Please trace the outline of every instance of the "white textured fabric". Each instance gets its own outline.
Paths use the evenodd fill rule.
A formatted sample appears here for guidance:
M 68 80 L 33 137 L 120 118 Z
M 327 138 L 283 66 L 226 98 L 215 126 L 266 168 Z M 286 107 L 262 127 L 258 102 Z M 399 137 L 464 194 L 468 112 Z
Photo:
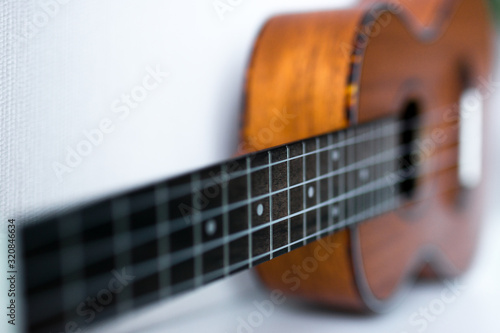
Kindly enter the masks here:
M 0 2 L 0 257 L 4 259 L 0 260 L 0 270 L 6 273 L 7 255 L 7 219 L 17 218 L 24 209 L 25 205 L 26 190 L 24 184 L 31 181 L 30 162 L 30 153 L 35 148 L 26 143 L 30 140 L 30 126 L 29 119 L 34 87 L 32 80 L 31 65 L 32 56 L 31 45 L 22 37 L 32 10 L 32 1 L 5 0 Z M 17 326 L 8 325 L 6 320 L 0 320 L 0 331 L 5 333 L 16 332 L 20 327 L 19 301 L 17 311 Z M 4 305 L 7 305 L 6 297 L 8 288 L 7 280 L 2 277 L 0 284 L 0 299 Z
M 4 226 L 9 218 L 14 218 L 15 212 L 19 210 L 23 203 L 23 184 L 29 181 L 27 169 L 25 165 L 29 163 L 27 151 L 21 148 L 29 148 L 23 144 L 29 139 L 28 121 L 30 105 L 32 101 L 30 98 L 33 87 L 28 70 L 30 66 L 30 59 L 29 45 L 21 37 L 31 9 L 29 2 L 21 2 L 13 0 L 7 0 L 0 3 L 0 178 L 0 226 Z
M 203 166 L 230 156 L 237 143 L 240 103 L 245 70 L 255 38 L 264 21 L 274 13 L 331 8 L 352 4 L 355 0 L 232 0 L 232 9 L 222 15 L 214 9 L 212 0 L 0 0 L 0 214 L 1 240 L 5 239 L 3 228 L 8 218 L 14 218 L 20 223 L 29 222 L 33 216 L 66 207 L 140 184 Z M 255 288 L 250 286 L 249 295 L 239 297 L 241 284 L 248 284 L 248 272 L 193 296 L 188 304 L 170 302 L 165 309 L 187 312 L 176 331 L 191 331 L 189 307 L 209 299 L 214 299 L 223 291 L 240 299 L 233 316 L 246 315 L 252 310 Z M 99 128 L 104 119 L 110 119 L 115 131 L 104 136 L 69 174 L 65 173 L 61 182 L 54 170 L 54 163 L 65 163 L 70 150 L 75 150 L 86 138 L 85 133 Z M 157 69 L 170 73 L 143 101 L 126 116 L 121 98 L 143 85 L 145 77 Z M 296 315 L 285 311 L 284 317 L 260 328 L 259 332 L 291 331 L 307 331 L 311 320 L 318 324 L 318 317 L 310 313 L 301 323 L 286 317 Z M 158 324 L 147 331 L 163 333 L 162 307 L 150 316 L 143 316 L 131 326 L 126 322 L 117 328 L 112 322 L 104 331 L 124 332 L 143 331 L 140 327 L 152 322 Z M 348 325 L 344 331 L 371 332 L 370 319 L 363 319 L 363 330 L 357 330 L 360 318 L 335 317 Z M 402 323 L 378 322 L 381 330 L 397 332 L 406 327 L 406 317 L 399 317 Z M 233 321 L 217 327 L 210 318 L 199 321 L 213 332 L 221 332 L 221 328 L 231 331 L 235 326 Z M 460 324 L 470 320 L 463 314 L 475 310 L 476 306 L 461 302 L 462 309 L 455 323 L 459 332 Z M 336 329 L 335 322 L 322 317 L 323 332 Z M 2 240 L 0 250 L 0 272 L 4 272 L 5 244 Z M 221 322 L 228 319 L 224 308 L 212 315 Z M 0 301 L 5 294 L 5 280 L 1 278 Z M 0 323 L 0 332 L 6 332 L 3 318 Z M 430 332 L 443 332 L 437 327 Z

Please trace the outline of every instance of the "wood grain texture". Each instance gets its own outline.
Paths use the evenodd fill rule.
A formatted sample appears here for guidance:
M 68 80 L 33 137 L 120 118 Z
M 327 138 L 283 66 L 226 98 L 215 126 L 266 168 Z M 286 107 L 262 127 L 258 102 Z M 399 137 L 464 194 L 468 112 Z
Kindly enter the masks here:
M 384 310 L 398 291 L 427 266 L 440 276 L 452 276 L 465 270 L 472 257 L 479 229 L 480 190 L 469 193 L 459 191 L 457 180 L 457 119 L 450 116 L 463 90 L 472 86 L 481 87 L 482 82 L 487 80 L 491 60 L 492 30 L 484 1 L 470 0 L 381 1 L 367 0 L 354 9 L 328 12 L 289 15 L 272 18 L 264 27 L 257 41 L 247 77 L 245 110 L 242 131 L 243 152 L 250 152 L 318 135 L 347 127 L 351 121 L 366 122 L 383 116 L 400 114 L 408 101 L 415 101 L 420 108 L 423 127 L 419 138 L 432 140 L 432 148 L 423 153 L 419 171 L 426 174 L 418 178 L 418 189 L 416 196 L 397 212 L 388 214 L 308 245 L 257 267 L 257 272 L 266 286 L 331 306 L 355 310 Z M 276 126 L 276 118 L 284 122 L 286 126 Z M 433 139 L 438 131 L 445 139 Z

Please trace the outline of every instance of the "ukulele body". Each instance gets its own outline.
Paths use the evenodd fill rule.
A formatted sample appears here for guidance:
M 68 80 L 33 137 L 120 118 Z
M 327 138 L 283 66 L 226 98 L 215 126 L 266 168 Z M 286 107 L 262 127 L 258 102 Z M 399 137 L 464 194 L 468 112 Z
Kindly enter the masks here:
M 366 1 L 356 8 L 347 10 L 282 16 L 271 19 L 264 27 L 257 41 L 247 76 L 245 107 L 242 131 L 242 152 L 247 153 L 311 137 L 389 116 L 400 118 L 408 108 L 413 108 L 412 115 L 418 114 L 420 147 L 418 176 L 411 196 L 402 199 L 401 208 L 331 235 L 258 266 L 256 270 L 265 286 L 327 306 L 358 311 L 383 311 L 390 307 L 418 275 L 452 277 L 465 271 L 472 259 L 480 228 L 481 186 L 471 190 L 461 188 L 458 178 L 458 148 L 459 122 L 458 105 L 462 93 L 469 88 L 485 89 L 484 84 L 489 78 L 492 36 L 486 3 L 475 0 L 448 1 L 444 0 L 402 1 Z M 281 113 L 286 126 L 277 126 L 275 118 Z

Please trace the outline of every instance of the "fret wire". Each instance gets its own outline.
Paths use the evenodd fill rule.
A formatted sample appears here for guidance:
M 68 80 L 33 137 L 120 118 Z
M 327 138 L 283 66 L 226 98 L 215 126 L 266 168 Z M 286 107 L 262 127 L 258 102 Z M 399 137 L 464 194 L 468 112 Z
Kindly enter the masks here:
M 375 156 L 374 159 L 375 159 L 374 163 L 366 163 L 362 169 L 358 171 L 356 176 L 360 183 L 363 184 L 372 180 L 373 179 L 378 179 L 373 169 L 380 163 L 380 157 L 379 157 L 372 140 L 372 141 L 366 144 L 360 145 L 360 153 L 362 157 L 371 156 Z M 369 212 L 371 205 L 370 197 L 371 193 L 367 193 L 360 201 L 360 204 Z M 393 159 L 398 158 L 399 153 L 395 148 L 390 150 L 394 152 Z M 370 123 L 366 129 L 366 130 L 372 132 L 376 132 L 375 128 L 371 127 Z
M 318 152 L 316 154 L 316 179 L 318 179 L 316 182 L 316 189 L 315 193 L 316 197 L 316 204 L 319 205 L 320 203 L 320 179 L 319 181 L 320 173 L 320 153 Z M 319 231 L 321 230 L 321 210 L 319 207 L 316 211 L 316 230 Z M 318 136 L 315 140 L 316 147 L 316 151 L 318 151 L 319 151 L 320 147 L 319 137 Z M 321 238 L 318 234 L 317 239 Z
M 382 148 L 381 149 L 385 151 L 389 146 L 385 137 L 383 139 L 382 137 L 381 144 L 380 142 Z M 387 192 L 385 190 L 381 190 L 381 202 L 385 202 L 386 200 L 386 196 Z M 380 166 L 385 169 L 387 167 L 384 165 Z
M 224 276 L 228 276 L 230 272 L 229 267 L 229 244 L 228 240 L 229 232 L 228 204 L 228 182 L 227 180 L 222 183 L 222 195 L 223 217 L 223 236 L 224 240 L 223 251 L 223 258 Z M 222 174 L 225 175 L 227 174 L 227 165 L 223 164 L 221 168 Z
M 391 146 L 387 144 L 389 143 L 388 142 L 384 136 L 383 140 L 381 140 L 382 148 L 384 150 L 386 149 Z M 382 199 L 381 197 L 382 202 L 385 202 L 387 197 L 388 192 L 382 189 L 381 194 Z M 382 167 L 385 169 L 387 166 L 384 164 Z
M 200 247 L 202 244 L 202 225 L 200 222 L 202 221 L 201 216 L 201 208 L 199 204 L 199 196 L 200 194 L 199 189 L 200 175 L 197 171 L 191 175 L 192 196 L 193 216 L 192 220 L 193 222 L 192 230 L 193 234 L 193 250 L 194 279 L 195 287 L 201 286 L 203 281 L 203 277 L 202 276 L 203 272 L 202 251 Z
M 303 180 L 302 184 L 303 188 L 303 208 L 305 211 L 306 207 L 306 185 L 305 187 L 306 179 L 306 158 L 302 156 L 302 162 Z M 306 245 L 306 237 L 307 233 L 306 228 L 307 219 L 306 218 L 306 214 L 303 214 L 303 236 L 304 242 L 303 240 L 303 245 Z M 306 145 L 304 141 L 302 143 L 302 155 L 305 156 L 306 149 Z
M 375 192 L 371 197 L 371 206 L 374 211 L 376 210 L 377 204 L 377 200 L 378 192 Z M 375 164 L 377 165 L 371 166 L 373 177 L 377 178 L 383 176 L 378 173 L 379 164 Z M 379 140 L 374 140 L 372 143 L 372 150 L 378 152 L 379 148 L 378 144 Z M 374 130 L 376 131 L 380 130 L 376 127 L 374 127 Z M 399 152 L 397 154 L 399 157 Z
M 271 254 L 270 253 L 270 258 L 273 259 L 273 253 L 272 255 L 273 247 L 273 228 L 272 224 L 273 218 L 273 203 L 272 196 L 273 198 L 272 179 L 272 158 L 271 151 L 268 151 L 268 161 L 269 167 L 268 171 L 268 175 L 269 203 L 269 220 L 270 224 L 269 231 L 269 246 Z
M 345 217 L 345 203 L 340 202 L 338 205 L 338 209 L 339 217 L 338 216 L 340 226 L 343 226 L 343 222 Z M 345 193 L 346 189 L 346 179 L 345 174 L 339 174 L 339 192 L 340 194 Z M 345 167 L 345 163 L 346 153 L 345 148 L 339 148 L 341 149 L 339 153 L 339 168 L 342 169 Z M 339 132 L 339 140 L 345 140 L 345 132 Z
M 376 209 L 378 200 L 377 199 L 378 193 L 380 192 L 374 192 L 373 194 L 369 196 L 370 200 L 370 206 L 374 212 Z M 373 166 L 369 166 L 370 170 L 370 177 L 378 178 L 383 176 L 378 173 L 379 162 L 377 164 Z M 377 154 L 379 151 L 378 140 L 374 140 L 371 144 L 371 151 L 375 151 Z M 378 128 L 374 126 L 373 130 L 378 132 Z M 399 152 L 398 155 L 399 157 Z
M 69 217 L 69 221 L 73 221 L 72 223 L 67 220 L 58 219 L 58 230 L 62 244 L 61 247 L 66 249 L 60 253 L 60 270 L 63 277 L 62 304 L 63 310 L 74 299 L 84 299 L 86 294 L 84 278 L 83 279 L 84 254 L 81 234 L 77 233 L 75 234 L 76 242 L 76 246 L 73 240 L 68 239 L 64 237 L 71 233 L 69 229 L 73 226 L 77 226 L 76 229 L 81 229 L 82 223 L 82 219 L 81 214 L 74 214 Z M 80 277 L 76 279 L 76 283 L 70 283 L 71 279 L 68 279 L 68 275 L 72 274 L 76 273 Z M 70 321 L 74 319 L 66 314 L 65 320 Z M 71 244 L 73 246 L 67 246 Z
M 364 165 L 361 169 L 356 176 L 358 183 L 363 184 L 366 180 L 366 178 L 370 177 L 370 172 L 369 165 Z M 356 210 L 357 211 L 361 209 L 366 215 L 368 204 L 367 199 L 367 195 L 363 195 L 358 200 L 360 208 L 357 207 Z M 361 156 L 365 157 L 369 147 L 370 147 L 370 143 L 374 140 L 370 140 L 363 144 L 355 147 L 359 149 Z M 371 124 L 368 124 L 367 127 L 363 127 L 362 132 L 371 130 Z M 358 160 L 358 158 L 355 159 Z
M 389 147 L 394 147 L 398 146 L 398 143 L 399 137 L 394 137 L 394 139 L 390 138 L 386 138 L 389 142 Z M 394 196 L 392 195 L 390 195 L 394 193 L 394 191 L 389 191 L 393 189 L 391 187 L 391 189 L 386 191 L 388 192 L 387 196 L 392 200 Z M 392 162 L 390 171 L 393 172 L 394 172 L 395 168 L 395 166 Z M 393 124 L 391 124 L 393 130 L 398 129 L 396 128 L 398 127 Z M 417 140 L 413 141 L 416 142 L 417 142 Z M 398 149 L 400 149 L 399 147 Z
M 383 177 L 385 175 L 384 171 L 385 169 L 383 164 L 381 162 L 378 166 L 377 164 L 377 174 L 379 177 Z M 381 139 L 378 140 L 378 151 L 383 151 L 385 150 L 384 141 Z M 378 202 L 382 202 L 384 201 L 383 192 L 382 190 L 378 192 Z M 403 156 L 399 151 L 398 156 L 398 158 L 404 157 Z
M 353 177 L 352 172 L 348 172 L 347 174 L 346 172 L 346 190 L 347 192 L 351 191 L 354 187 L 354 181 Z M 346 216 L 347 218 L 352 215 L 354 214 L 355 209 L 354 204 L 355 206 L 355 202 L 351 201 L 349 201 L 345 203 L 346 209 Z M 347 146 L 346 151 L 346 155 L 347 165 L 350 165 L 355 159 L 352 154 L 355 154 L 355 146 L 350 152 Z M 356 127 L 347 130 L 347 137 L 349 138 L 350 135 L 356 135 Z
M 114 250 L 115 268 L 124 268 L 129 266 L 131 262 L 130 215 L 129 210 L 130 206 L 126 197 L 118 198 L 112 201 L 112 207 L 113 229 L 115 233 L 113 238 L 114 242 Z M 125 288 L 120 294 L 116 295 L 117 299 L 117 310 L 119 313 L 127 311 L 132 307 L 130 301 L 132 298 L 132 294 L 130 288 Z
M 391 138 L 388 138 L 392 141 L 392 145 L 391 146 L 395 147 L 399 147 L 399 137 L 395 136 Z M 391 172 L 393 172 L 393 173 L 397 171 L 397 168 L 395 164 L 397 162 L 399 162 L 399 158 L 396 160 L 392 161 L 391 165 L 392 167 Z M 395 200 L 395 204 L 398 204 L 396 196 L 392 195 L 391 198 L 394 202 Z M 398 128 L 399 127 L 395 124 L 392 124 L 393 130 L 397 130 Z M 396 193 L 396 189 L 391 186 L 390 189 L 392 193 Z M 412 144 L 418 142 L 418 138 L 411 143 Z M 402 148 L 397 148 L 400 149 Z
M 252 198 L 251 191 L 251 172 L 247 172 L 247 203 L 248 225 L 248 230 L 251 230 L 252 226 L 252 203 L 251 196 Z M 253 252 L 253 246 L 252 242 L 253 240 L 252 233 L 248 233 L 248 247 L 249 251 L 248 253 L 248 257 L 250 261 L 250 269 L 253 265 L 253 260 L 252 262 Z M 247 171 L 251 170 L 251 161 L 250 157 L 246 158 Z
M 171 266 L 170 257 L 171 259 L 170 250 L 170 236 L 168 218 L 168 186 L 161 184 L 155 187 L 155 200 L 157 203 L 156 207 L 157 225 L 157 235 L 166 235 L 168 236 L 158 237 L 158 250 L 159 256 L 158 261 L 159 283 L 159 296 L 162 298 L 170 295 L 171 291 L 170 287 L 171 283 Z
M 364 163 L 360 168 L 360 170 L 354 174 L 354 183 L 356 188 L 364 183 L 362 177 L 366 176 L 361 174 L 366 172 L 366 166 Z M 360 211 L 365 212 L 366 203 L 363 196 L 361 196 L 354 201 L 354 213 Z M 354 147 L 355 153 L 354 151 L 355 160 L 363 159 L 365 151 L 365 146 L 369 141 L 361 145 L 356 144 Z M 366 129 L 365 126 L 361 128 L 357 128 L 357 134 L 362 133 L 364 134 Z
M 368 194 L 365 198 L 365 202 L 368 208 L 369 213 L 368 214 L 370 217 L 370 212 L 374 211 L 375 207 L 374 206 L 374 202 L 375 192 L 373 192 Z M 365 154 L 369 154 L 371 152 L 375 152 L 376 150 L 375 141 L 377 140 L 371 140 L 373 141 L 369 141 L 366 147 L 366 151 Z M 367 178 L 370 179 L 377 177 L 375 173 L 375 169 L 376 165 L 369 165 L 365 168 L 367 168 L 368 176 Z M 370 125 L 370 131 L 372 131 L 376 132 L 377 130 L 378 129 Z M 398 153 L 395 154 L 398 155 Z
M 374 169 L 375 175 L 375 177 L 383 177 L 384 175 L 382 161 L 379 161 L 379 164 L 375 165 Z M 378 139 L 374 141 L 375 149 L 377 152 L 384 151 L 384 147 L 382 143 L 382 140 Z M 379 198 L 381 197 L 381 192 L 383 191 L 379 191 L 374 198 L 374 206 L 376 207 L 383 199 Z M 380 127 L 375 129 L 380 132 L 381 131 Z M 399 152 L 398 154 L 398 158 L 400 156 Z
M 288 145 L 286 146 L 287 156 L 287 207 L 287 212 L 288 218 L 291 214 L 291 210 L 290 203 L 291 205 L 290 188 L 290 160 L 289 162 L 290 154 L 290 149 Z M 290 246 L 291 240 L 291 220 L 289 217 L 287 222 L 288 226 L 288 233 L 287 237 L 288 249 L 289 253 L 291 250 L 291 244 Z
M 399 147 L 399 137 L 394 136 L 394 138 L 389 138 L 390 143 L 390 147 Z M 394 200 L 395 195 L 391 195 L 396 192 L 394 191 L 392 191 L 392 186 L 390 186 L 388 192 L 391 192 L 387 195 L 389 195 L 391 200 Z M 394 163 L 391 163 L 391 168 L 390 170 L 393 174 L 396 170 L 396 168 Z M 396 130 L 397 128 L 398 127 L 394 124 L 391 124 L 392 128 L 393 126 L 392 130 Z M 413 141 L 416 143 L 419 140 L 417 139 Z M 400 150 L 399 153 L 402 151 L 402 148 L 397 148 Z M 395 160 L 392 162 L 396 162 L 396 160 Z M 399 159 L 397 160 L 398 162 L 399 160 Z
M 390 147 L 394 144 L 393 143 L 388 137 L 384 137 L 384 139 L 386 147 Z M 384 190 L 383 192 L 385 192 L 384 198 L 390 199 L 390 195 L 389 191 Z M 385 166 L 386 168 L 388 167 L 386 166 Z M 391 171 L 393 170 L 388 170 Z
M 374 202 L 375 192 L 371 192 L 365 196 L 365 203 L 369 209 L 367 210 L 369 211 L 368 216 L 371 216 L 370 212 L 374 211 L 375 207 L 374 206 Z M 366 150 L 365 154 L 376 151 L 375 140 L 370 140 L 366 146 Z M 367 168 L 368 175 L 367 179 L 371 179 L 376 177 L 375 171 L 374 170 L 376 165 L 369 165 L 365 168 Z M 373 127 L 370 123 L 370 131 L 376 132 L 377 128 Z M 398 154 L 397 152 L 396 155 Z
M 327 158 L 327 167 L 328 173 L 334 172 L 333 171 L 333 149 L 332 151 L 328 151 Z M 333 177 L 328 177 L 328 198 L 332 198 L 334 197 L 333 188 Z M 334 224 L 333 217 L 332 207 L 327 207 L 328 215 L 328 225 L 329 227 L 333 225 Z M 333 142 L 333 134 L 330 133 L 327 138 L 327 146 L 331 146 Z

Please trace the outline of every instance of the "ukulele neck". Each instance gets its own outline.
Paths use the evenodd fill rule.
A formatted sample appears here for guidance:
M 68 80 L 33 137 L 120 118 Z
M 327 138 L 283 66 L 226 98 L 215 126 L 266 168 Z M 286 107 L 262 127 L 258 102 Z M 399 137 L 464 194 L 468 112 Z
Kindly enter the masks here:
M 400 141 L 401 126 L 397 120 L 390 118 L 352 127 L 348 129 L 255 153 L 123 195 L 116 196 L 74 212 L 67 213 L 23 229 L 23 242 L 25 261 L 26 291 L 32 301 L 40 295 L 49 295 L 64 306 L 60 309 L 50 308 L 54 313 L 32 313 L 32 321 L 46 326 L 50 321 L 74 310 L 81 298 L 64 296 L 79 285 L 82 295 L 92 294 L 93 289 L 106 283 L 112 271 L 125 269 L 127 273 L 135 277 L 129 292 L 120 294 L 116 301 L 104 310 L 112 314 L 121 308 L 138 306 L 201 286 L 215 280 L 262 263 L 340 230 L 397 208 L 399 204 L 399 179 L 397 175 L 398 161 L 405 150 Z M 39 270 L 38 263 L 60 263 L 49 269 Z M 69 280 L 73 281 L 69 287 L 65 282 Z

